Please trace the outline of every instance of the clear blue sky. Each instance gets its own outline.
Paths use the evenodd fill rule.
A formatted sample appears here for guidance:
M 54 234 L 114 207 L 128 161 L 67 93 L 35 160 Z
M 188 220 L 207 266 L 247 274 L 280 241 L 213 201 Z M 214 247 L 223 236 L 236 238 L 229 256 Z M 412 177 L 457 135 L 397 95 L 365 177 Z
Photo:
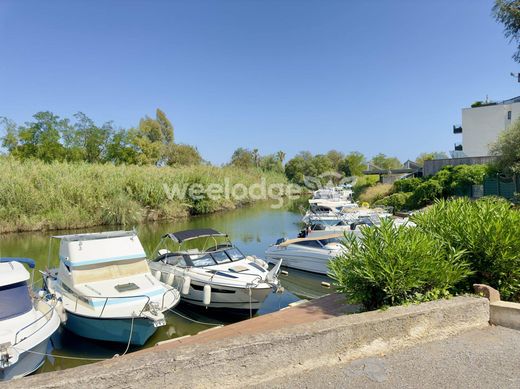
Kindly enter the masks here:
M 369 1 L 249 0 L 119 1 L 46 1 L 0 0 L 0 114 L 19 122 L 27 121 L 37 111 L 50 110 L 61 116 L 69 116 L 80 110 L 99 122 L 112 120 L 120 127 L 135 126 L 141 116 L 154 114 L 156 106 L 162 108 L 174 123 L 176 141 L 196 145 L 204 157 L 214 163 L 226 162 L 235 148 L 242 146 L 259 149 L 262 154 L 285 150 L 289 157 L 303 149 L 319 154 L 333 148 L 346 152 L 357 149 L 370 157 L 379 152 L 405 159 L 414 158 L 422 151 L 448 151 L 459 138 L 451 132 L 451 125 L 460 123 L 460 109 L 487 96 L 499 100 L 520 95 L 520 87 L 508 73 L 520 69 L 511 59 L 514 49 L 503 36 L 502 29 L 491 17 L 492 0 L 375 0 Z

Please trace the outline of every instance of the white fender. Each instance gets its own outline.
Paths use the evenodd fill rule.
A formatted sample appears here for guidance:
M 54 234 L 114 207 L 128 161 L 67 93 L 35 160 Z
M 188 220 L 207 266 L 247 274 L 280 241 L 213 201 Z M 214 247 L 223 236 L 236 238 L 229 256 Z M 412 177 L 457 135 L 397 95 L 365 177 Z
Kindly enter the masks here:
M 161 281 L 161 271 L 159 270 L 157 270 L 153 272 L 153 276 L 158 280 Z
M 181 292 L 182 292 L 183 295 L 185 295 L 189 294 L 189 291 L 191 283 L 191 279 L 189 276 L 185 276 L 184 279 Z
M 207 306 L 208 305 L 210 304 L 211 300 L 211 287 L 209 284 L 205 284 L 203 290 L 204 294 L 203 299 L 203 304 Z
M 167 274 L 166 283 L 168 285 L 173 286 L 174 280 L 174 273 L 169 273 Z

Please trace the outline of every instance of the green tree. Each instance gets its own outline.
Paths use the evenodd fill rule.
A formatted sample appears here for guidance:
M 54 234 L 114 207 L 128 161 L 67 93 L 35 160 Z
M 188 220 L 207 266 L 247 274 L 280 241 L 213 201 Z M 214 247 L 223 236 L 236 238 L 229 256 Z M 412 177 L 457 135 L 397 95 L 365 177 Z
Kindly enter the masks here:
M 79 112 L 74 115 L 76 122 L 63 133 L 63 141 L 66 149 L 67 159 L 72 161 L 83 160 L 92 163 L 104 161 L 108 141 L 113 131 L 111 122 L 109 122 L 100 127 L 95 124 L 94 121 L 82 112 Z
M 344 159 L 345 155 L 341 152 L 336 150 L 331 150 L 326 153 L 326 156 L 330 161 L 334 170 L 338 171 L 340 165 Z
M 181 166 L 198 165 L 202 163 L 202 158 L 196 147 L 190 145 L 182 144 L 170 144 L 167 151 L 167 164 L 171 166 Z
M 255 164 L 255 158 L 252 151 L 248 149 L 240 147 L 234 151 L 232 155 L 230 164 L 238 167 L 247 169 L 252 168 Z
M 382 169 L 394 169 L 398 168 L 402 166 L 401 162 L 395 157 L 389 157 L 382 153 L 379 153 L 371 159 L 370 163 Z
M 116 164 L 137 164 L 138 160 L 138 152 L 133 144 L 133 136 L 135 136 L 135 130 L 128 131 L 121 129 L 114 132 L 108 141 L 106 155 L 106 161 Z
M 517 45 L 517 49 L 513 57 L 516 62 L 520 62 L 520 0 L 495 0 L 495 3 L 493 7 L 493 13 L 496 20 L 504 25 L 504 33 L 506 37 L 510 39 L 511 42 L 515 41 Z
M 19 139 L 18 128 L 17 124 L 13 121 L 5 117 L 0 117 L 0 126 L 2 126 L 4 130 L 6 135 L 2 139 L 2 147 L 6 148 L 9 153 L 12 154 L 16 153 L 16 151 L 19 145 Z
M 276 154 L 269 154 L 271 155 L 267 155 L 260 158 L 259 167 L 264 171 L 271 171 L 281 173 L 285 172 L 282 163 L 279 158 L 280 157 Z
M 418 164 L 422 166 L 426 160 L 444 159 L 448 158 L 447 154 L 444 152 L 426 152 L 418 155 L 415 161 Z
M 174 144 L 174 128 L 172 124 L 163 111 L 157 108 L 156 113 L 156 120 L 159 125 L 162 135 L 162 139 L 164 143 L 169 144 Z
M 507 130 L 503 131 L 495 143 L 490 148 L 491 153 L 497 157 L 496 168 L 505 173 L 520 173 L 520 119 L 517 119 Z
M 361 176 L 364 169 L 366 165 L 365 162 L 365 157 L 362 153 L 356 152 L 351 152 L 346 155 L 339 165 L 338 167 L 338 171 L 347 177 L 352 176 Z
M 33 115 L 34 121 L 25 123 L 25 126 L 21 126 L 18 131 L 19 143 L 17 155 L 21 158 L 37 158 L 46 162 L 59 161 L 64 160 L 66 153 L 65 148 L 61 142 L 62 134 L 68 132 L 70 124 L 68 119 L 63 119 L 49 111 L 39 112 Z
M 307 172 L 310 173 L 306 175 L 321 175 L 321 174 L 329 172 L 334 171 L 334 167 L 333 164 L 327 155 L 317 154 L 312 160 L 312 164 L 314 167 L 315 171 L 311 173 L 312 172 Z

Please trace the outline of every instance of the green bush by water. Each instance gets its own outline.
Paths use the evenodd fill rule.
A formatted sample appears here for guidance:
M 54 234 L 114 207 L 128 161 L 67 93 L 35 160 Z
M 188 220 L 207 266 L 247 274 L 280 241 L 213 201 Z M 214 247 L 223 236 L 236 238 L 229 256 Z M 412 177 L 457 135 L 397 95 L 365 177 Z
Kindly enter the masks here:
M 286 183 L 285 177 L 281 174 L 261 172 L 255 169 L 248 170 L 231 167 L 222 168 L 207 166 L 169 167 L 141 166 L 116 166 L 109 164 L 68 163 L 62 162 L 46 163 L 35 160 L 20 161 L 3 156 L 0 160 L 0 232 L 25 231 L 32 230 L 82 228 L 99 225 L 122 224 L 129 226 L 145 221 L 177 218 L 193 214 L 199 214 L 234 208 L 252 201 L 249 196 L 239 200 L 223 197 L 218 200 L 212 200 L 204 196 L 200 199 L 169 200 L 163 185 L 170 187 L 175 184 L 181 188 L 196 183 L 206 186 L 212 183 L 224 185 L 227 177 L 231 186 L 237 182 L 248 186 L 259 182 L 263 176 L 267 183 Z
M 487 284 L 497 289 L 504 300 L 520 301 L 520 212 L 505 200 L 497 198 L 485 198 L 475 201 L 464 198 L 460 198 L 451 201 L 441 200 L 425 211 L 416 215 L 413 220 L 417 223 L 417 228 L 433 237 L 446 243 L 457 249 L 466 250 L 462 258 L 470 264 L 475 275 L 467 279 L 465 288 L 468 292 L 472 291 L 472 283 L 479 283 Z
M 330 273 L 339 291 L 345 294 L 349 303 L 361 303 L 368 309 L 376 309 L 383 306 L 426 301 L 446 297 L 457 291 L 457 285 L 471 274 L 468 263 L 462 259 L 464 251 L 460 249 L 454 249 L 447 244 L 420 229 L 403 226 L 395 228 L 390 220 L 384 220 L 381 225 L 363 229 L 361 237 L 357 239 L 352 235 L 346 237 L 347 252 L 329 263 Z

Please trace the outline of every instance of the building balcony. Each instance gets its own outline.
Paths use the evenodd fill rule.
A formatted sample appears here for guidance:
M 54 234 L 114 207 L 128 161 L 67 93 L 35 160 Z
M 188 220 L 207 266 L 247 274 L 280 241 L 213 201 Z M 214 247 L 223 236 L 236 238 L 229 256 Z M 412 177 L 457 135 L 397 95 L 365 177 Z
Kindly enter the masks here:
M 455 151 L 463 151 L 463 145 L 459 143 L 455 143 L 454 148 Z
M 462 127 L 463 126 L 457 126 L 453 125 L 453 133 L 455 134 L 459 134 L 463 132 Z

